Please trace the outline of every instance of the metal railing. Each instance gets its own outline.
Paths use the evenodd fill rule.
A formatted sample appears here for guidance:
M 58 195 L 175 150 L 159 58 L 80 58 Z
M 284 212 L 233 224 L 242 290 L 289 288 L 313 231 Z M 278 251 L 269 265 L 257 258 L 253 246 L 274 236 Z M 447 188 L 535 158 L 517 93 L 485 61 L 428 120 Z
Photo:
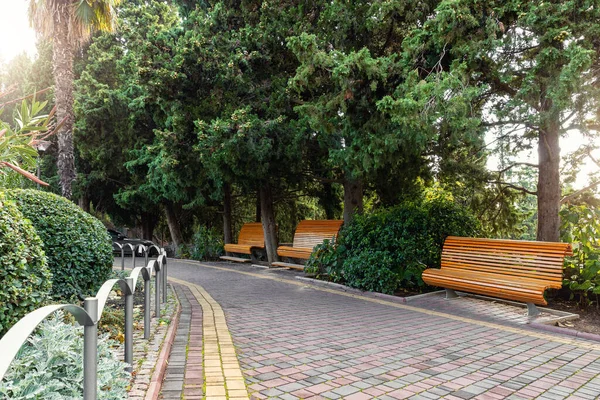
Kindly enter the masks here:
M 39 324 L 56 311 L 63 310 L 73 315 L 76 321 L 84 327 L 83 372 L 83 400 L 97 400 L 97 355 L 98 323 L 102 316 L 103 310 L 109 295 L 115 285 L 119 285 L 125 301 L 124 360 L 128 365 L 127 370 L 131 373 L 133 362 L 133 297 L 140 274 L 144 280 L 144 339 L 150 339 L 151 309 L 151 288 L 150 281 L 154 271 L 155 283 L 155 317 L 160 317 L 160 303 L 166 301 L 167 276 L 166 271 L 167 258 L 165 250 L 154 246 L 158 251 L 158 258 L 146 263 L 146 267 L 135 267 L 135 260 L 130 275 L 124 279 L 109 279 L 100 288 L 95 297 L 85 298 L 83 307 L 71 304 L 49 305 L 38 309 L 26 315 L 15 324 L 0 340 L 0 380 L 2 380 L 19 350 Z M 147 262 L 149 249 L 144 247 Z M 125 263 L 122 259 L 122 270 Z M 123 257 L 123 248 L 121 247 Z M 161 290 L 163 294 L 161 299 Z

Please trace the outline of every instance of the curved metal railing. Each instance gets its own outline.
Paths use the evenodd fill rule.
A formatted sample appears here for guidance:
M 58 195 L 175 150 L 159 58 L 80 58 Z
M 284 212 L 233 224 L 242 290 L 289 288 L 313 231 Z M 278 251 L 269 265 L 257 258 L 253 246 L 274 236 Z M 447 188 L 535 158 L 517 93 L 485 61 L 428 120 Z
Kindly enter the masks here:
M 19 350 L 39 324 L 56 311 L 64 310 L 73 315 L 78 323 L 84 327 L 84 351 L 83 396 L 84 400 L 97 400 L 97 354 L 98 324 L 111 291 L 115 285 L 119 285 L 125 300 L 124 360 L 128 365 L 127 370 L 132 371 L 133 359 L 133 297 L 138 279 L 141 275 L 144 281 L 144 339 L 150 339 L 151 307 L 151 290 L 150 281 L 154 271 L 155 281 L 155 317 L 160 317 L 161 290 L 166 301 L 166 251 L 157 247 L 159 254 L 156 260 L 152 260 L 143 267 L 134 267 L 128 277 L 124 279 L 111 279 L 105 282 L 98 291 L 95 297 L 85 298 L 83 307 L 71 304 L 50 305 L 38 309 L 26 315 L 13 326 L 0 340 L 0 381 L 4 377 Z M 123 257 L 123 246 L 119 246 Z M 125 269 L 123 260 L 121 269 Z

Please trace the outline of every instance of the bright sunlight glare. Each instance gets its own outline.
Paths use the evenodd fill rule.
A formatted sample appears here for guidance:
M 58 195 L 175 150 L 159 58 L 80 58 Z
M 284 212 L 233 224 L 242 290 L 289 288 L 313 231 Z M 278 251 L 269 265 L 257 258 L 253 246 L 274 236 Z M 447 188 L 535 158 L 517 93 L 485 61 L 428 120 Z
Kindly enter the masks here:
M 36 50 L 35 45 L 36 40 L 35 33 L 29 24 L 27 12 L 28 4 L 28 0 L 0 0 L 0 62 L 5 62 L 9 61 L 16 56 L 24 52 L 31 56 L 35 54 Z

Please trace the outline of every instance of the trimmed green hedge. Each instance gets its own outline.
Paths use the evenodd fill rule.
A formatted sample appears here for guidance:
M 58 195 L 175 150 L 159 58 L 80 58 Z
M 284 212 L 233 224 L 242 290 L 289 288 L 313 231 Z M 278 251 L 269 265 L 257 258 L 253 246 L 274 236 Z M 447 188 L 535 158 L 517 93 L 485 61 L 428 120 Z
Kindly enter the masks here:
M 359 289 L 392 294 L 396 289 L 401 288 L 420 291 L 425 285 L 421 277 L 423 270 L 429 267 L 439 268 L 443 242 L 447 236 L 476 236 L 480 228 L 479 222 L 465 209 L 447 198 L 438 197 L 415 202 L 410 202 L 369 215 L 357 216 L 350 225 L 341 230 L 337 245 L 326 243 L 317 247 L 308 261 L 305 269 L 306 273 L 321 274 L 328 274 L 331 279 Z
M 0 289 L 0 337 L 2 337 L 10 327 L 26 314 L 36 309 L 46 299 L 51 288 L 51 275 L 48 268 L 41 241 L 30 222 L 23 215 L 12 202 L 6 200 L 0 194 L 0 280 L 1 284 Z
M 10 190 L 6 192 L 7 197 L 15 200 L 20 210 L 32 223 L 43 243 L 43 247 L 47 257 L 49 267 L 53 275 L 52 296 L 57 299 L 69 300 L 75 297 L 81 298 L 95 294 L 99 287 L 110 275 L 113 261 L 111 241 L 104 226 L 100 221 L 84 211 L 68 200 L 54 194 L 37 190 Z

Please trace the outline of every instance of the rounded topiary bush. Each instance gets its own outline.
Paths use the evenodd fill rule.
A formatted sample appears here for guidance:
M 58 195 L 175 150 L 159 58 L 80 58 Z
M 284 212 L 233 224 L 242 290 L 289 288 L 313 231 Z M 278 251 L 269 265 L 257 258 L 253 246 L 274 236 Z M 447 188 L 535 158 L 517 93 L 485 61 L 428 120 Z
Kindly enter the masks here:
M 23 316 L 37 308 L 48 296 L 51 286 L 51 277 L 42 248 L 42 242 L 31 224 L 11 201 L 7 201 L 0 194 L 0 280 L 1 284 L 0 289 L 0 338 L 15 323 Z
M 107 231 L 101 222 L 66 199 L 51 193 L 34 190 L 10 190 L 5 192 L 7 197 L 14 200 L 21 211 L 32 223 L 43 243 L 43 248 L 46 254 L 49 268 L 53 275 L 52 296 L 58 299 L 68 300 L 76 296 L 80 298 L 95 294 L 99 287 L 110 276 L 113 260 L 111 243 Z

